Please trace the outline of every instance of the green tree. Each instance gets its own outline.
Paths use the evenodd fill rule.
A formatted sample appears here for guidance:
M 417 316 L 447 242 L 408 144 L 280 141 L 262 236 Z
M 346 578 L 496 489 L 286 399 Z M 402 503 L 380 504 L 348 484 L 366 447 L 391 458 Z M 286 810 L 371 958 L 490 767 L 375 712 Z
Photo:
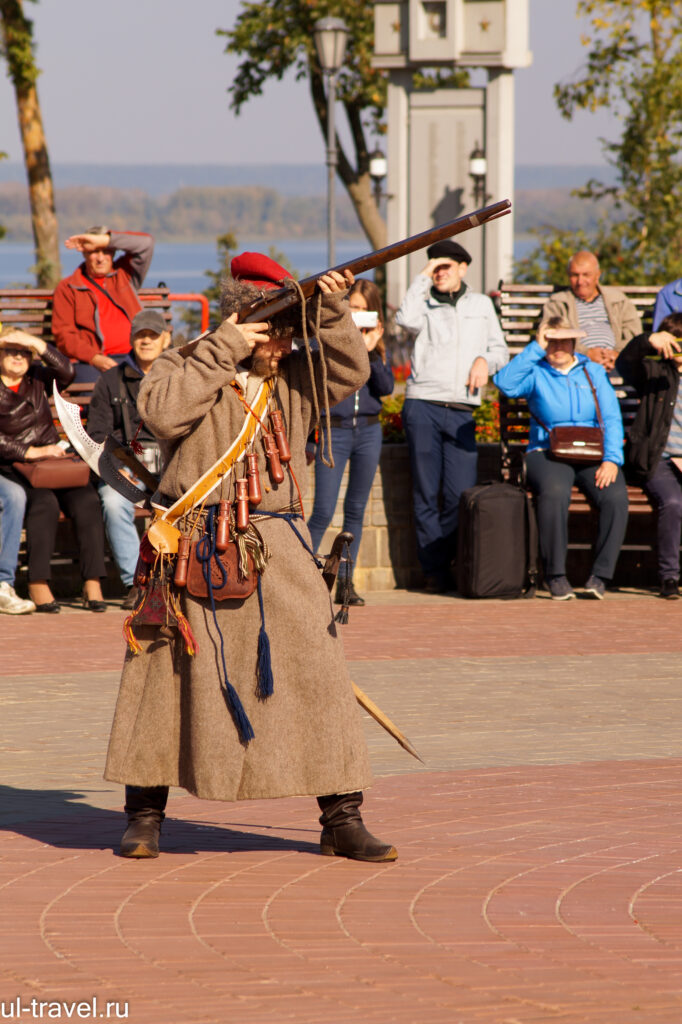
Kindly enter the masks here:
M 535 232 L 542 241 L 526 260 L 517 262 L 515 274 L 520 279 L 535 280 L 555 274 L 558 260 L 564 264 L 559 280 L 565 279 L 565 261 L 575 249 L 590 248 L 598 254 L 602 267 L 615 283 L 657 283 L 678 277 L 682 271 L 679 240 L 682 234 L 682 165 L 678 157 L 682 147 L 682 0 L 578 0 L 578 14 L 589 18 L 589 33 L 581 38 L 588 51 L 586 64 L 573 81 L 555 86 L 554 94 L 561 113 L 570 120 L 578 110 L 610 109 L 623 127 L 616 141 L 601 140 L 607 160 L 615 169 L 615 184 L 607 185 L 592 179 L 575 193 L 589 202 L 609 201 L 609 213 L 600 219 L 594 237 L 588 240 L 584 233 L 558 232 L 546 227 Z
M 208 299 L 210 324 L 220 324 L 221 319 L 220 310 L 221 282 L 224 277 L 230 275 L 230 266 L 231 260 L 238 250 L 238 242 L 236 237 L 231 231 L 216 237 L 216 244 L 218 263 L 217 270 L 206 270 L 203 275 L 208 278 L 210 282 L 202 293 Z M 185 325 L 190 336 L 195 336 L 200 332 L 201 313 L 195 309 L 188 308 L 181 313 L 181 321 Z M 268 251 L 268 255 L 291 273 L 293 277 L 297 278 L 298 274 L 291 266 L 282 252 L 271 246 Z
M 9 75 L 14 87 L 27 176 L 36 261 L 35 271 L 39 287 L 54 288 L 61 276 L 58 228 L 54 198 L 54 191 L 36 83 L 39 74 L 34 57 L 33 24 L 24 15 L 21 0 L 0 0 L 0 54 L 6 59 Z
M 354 205 L 361 225 L 374 248 L 386 245 L 386 227 L 374 198 L 369 173 L 368 133 L 384 131 L 381 121 L 386 101 L 386 79 L 383 73 L 370 67 L 373 51 L 373 24 L 372 5 L 363 0 L 346 0 L 330 4 L 327 0 L 257 0 L 245 4 L 232 29 L 217 31 L 228 39 L 226 51 L 243 57 L 229 92 L 231 96 L 231 106 L 238 114 L 249 99 L 262 94 L 264 85 L 270 79 L 279 80 L 293 67 L 297 79 L 307 78 L 315 114 L 324 138 L 327 132 L 327 104 L 323 77 L 314 47 L 313 26 L 318 19 L 330 15 L 341 16 L 350 30 L 345 62 L 337 78 L 337 96 L 345 109 L 354 151 L 352 159 L 337 137 L 338 174 Z M 292 132 L 300 112 L 291 110 Z

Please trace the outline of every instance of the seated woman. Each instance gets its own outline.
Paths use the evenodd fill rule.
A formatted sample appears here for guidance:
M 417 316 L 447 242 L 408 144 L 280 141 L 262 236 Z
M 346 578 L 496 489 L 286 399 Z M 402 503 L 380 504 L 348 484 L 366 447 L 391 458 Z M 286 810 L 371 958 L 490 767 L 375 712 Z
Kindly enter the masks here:
M 374 312 L 379 316 L 376 327 L 360 326 L 370 358 L 370 377 L 361 389 L 330 410 L 330 420 L 334 468 L 327 467 L 321 459 L 327 423 L 323 416 L 315 468 L 315 495 L 313 511 L 308 524 L 316 552 L 333 517 L 345 465 L 349 462 L 349 477 L 344 503 L 343 530 L 353 534 L 354 541 L 350 551 L 353 566 L 356 561 L 361 539 L 364 514 L 381 453 L 382 430 L 378 415 L 381 409 L 381 397 L 392 393 L 394 385 L 393 372 L 385 362 L 384 325 L 381 298 L 377 285 L 366 279 L 358 279 L 349 291 L 349 306 L 354 313 Z M 342 603 L 344 586 L 347 580 L 350 586 L 350 605 L 364 605 L 364 600 L 355 590 L 352 581 L 352 570 L 343 562 L 338 578 L 336 603 Z
M 69 360 L 44 340 L 10 327 L 0 331 L 0 473 L 5 479 L 21 486 L 26 496 L 26 526 L 28 561 L 29 595 L 38 612 L 59 613 L 60 607 L 49 588 L 50 560 L 54 547 L 60 508 L 73 521 L 79 550 L 80 571 L 84 581 L 83 602 L 85 608 L 97 612 L 105 611 L 100 582 L 104 573 L 104 535 L 99 500 L 93 485 L 60 489 L 34 488 L 12 463 L 32 463 L 41 459 L 66 457 L 53 421 L 46 390 L 55 378 L 62 389 L 72 381 L 74 372 Z M 41 361 L 33 363 L 34 354 Z
M 599 510 L 599 524 L 592 571 L 585 585 L 586 594 L 597 599 L 603 599 L 606 583 L 613 575 L 627 525 L 628 505 L 626 485 L 622 470 L 624 437 L 621 413 L 616 395 L 602 366 L 575 352 L 576 339 L 584 334 L 559 318 L 552 318 L 540 327 L 536 341 L 532 342 L 494 376 L 494 383 L 510 398 L 526 398 L 532 416 L 526 461 L 527 483 L 537 496 L 537 509 L 540 550 L 546 584 L 554 600 L 567 600 L 575 596 L 565 570 L 568 539 L 567 526 L 571 489 L 575 483 Z M 603 458 L 601 462 L 566 461 L 551 456 L 548 431 L 557 426 L 599 427 L 599 417 L 592 389 L 596 395 L 603 424 Z
M 661 598 L 679 599 L 680 547 L 682 532 L 682 391 L 679 386 L 682 357 L 682 313 L 676 312 L 664 317 L 655 333 L 643 333 L 632 339 L 617 357 L 616 368 L 626 382 L 635 388 L 641 400 L 635 419 L 629 431 L 626 453 L 627 463 L 634 476 L 652 500 L 657 510 L 657 556 Z

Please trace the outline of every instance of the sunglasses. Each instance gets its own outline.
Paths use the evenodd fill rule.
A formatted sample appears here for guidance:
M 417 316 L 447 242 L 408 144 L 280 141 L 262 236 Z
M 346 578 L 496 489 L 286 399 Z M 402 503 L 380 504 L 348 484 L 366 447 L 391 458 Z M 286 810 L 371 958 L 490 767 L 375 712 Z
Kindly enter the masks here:
M 23 357 L 30 360 L 32 355 L 28 349 L 9 346 L 4 346 L 0 348 L 0 353 L 10 355 Z

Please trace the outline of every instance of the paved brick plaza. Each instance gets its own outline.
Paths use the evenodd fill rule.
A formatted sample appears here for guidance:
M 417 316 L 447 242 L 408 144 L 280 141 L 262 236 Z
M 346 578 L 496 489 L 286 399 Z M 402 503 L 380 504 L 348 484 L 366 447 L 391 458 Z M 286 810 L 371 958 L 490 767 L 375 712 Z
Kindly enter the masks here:
M 367 608 L 354 610 L 344 634 L 354 679 L 399 723 L 421 752 L 427 766 L 418 765 L 367 719 L 367 733 L 378 778 L 366 801 L 366 820 L 375 833 L 396 843 L 400 856 L 394 865 L 372 866 L 318 856 L 316 806 L 310 799 L 224 804 L 201 802 L 175 790 L 164 832 L 165 854 L 155 861 L 128 862 L 112 854 L 123 827 L 120 789 L 101 780 L 101 771 L 122 653 L 122 613 L 113 604 L 104 617 L 68 608 L 60 617 L 0 617 L 3 654 L 0 835 L 0 1007 L 3 1019 L 40 1019 L 57 1019 L 57 1001 L 66 1003 L 61 1019 L 81 1019 L 95 996 L 97 1017 L 124 1018 L 135 1024 L 238 1022 L 470 1024 L 678 1024 L 682 1019 L 682 602 L 663 602 L 643 593 L 613 594 L 604 602 L 473 602 L 397 592 L 371 595 Z M 71 1003 L 88 1001 L 78 1017 Z

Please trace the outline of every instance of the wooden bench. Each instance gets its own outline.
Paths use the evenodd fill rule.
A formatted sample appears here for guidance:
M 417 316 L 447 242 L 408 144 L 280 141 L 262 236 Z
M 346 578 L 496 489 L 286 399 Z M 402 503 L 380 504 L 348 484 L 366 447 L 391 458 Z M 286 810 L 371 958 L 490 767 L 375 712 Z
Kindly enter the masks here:
M 24 289 L 0 289 L 0 322 L 5 326 L 11 325 L 40 337 L 50 343 L 54 343 L 52 328 L 52 290 L 28 288 Z M 153 308 L 161 312 L 171 330 L 172 314 L 171 298 L 169 288 L 141 288 L 138 295 L 143 308 Z
M 512 356 L 517 354 L 536 336 L 545 303 L 556 292 L 567 287 L 542 284 L 522 284 L 499 282 L 499 312 L 504 335 Z M 623 547 L 618 572 L 620 580 L 636 569 L 643 569 L 642 577 L 652 586 L 655 581 L 655 563 L 653 559 L 655 544 L 654 510 L 648 497 L 641 487 L 629 484 L 627 490 L 631 520 Z M 510 482 L 522 484 L 524 459 L 529 437 L 530 413 L 524 399 L 511 399 L 500 393 L 500 428 L 502 477 Z M 618 286 L 634 302 L 641 316 L 644 330 L 650 330 L 655 299 L 661 286 L 628 286 Z M 619 401 L 625 429 L 633 422 L 639 400 L 633 390 L 614 374 L 611 379 Z M 587 526 L 593 538 L 595 511 L 578 488 L 572 489 L 569 517 L 588 516 Z M 592 543 L 577 542 L 569 545 L 574 551 L 582 551 L 586 558 Z M 587 536 L 587 530 L 578 526 L 577 533 L 581 538 Z
M 505 339 L 512 355 L 521 351 L 529 341 L 535 338 L 545 304 L 556 292 L 566 290 L 567 285 L 557 286 L 546 284 L 520 284 L 501 281 L 498 287 L 498 310 Z M 644 330 L 650 330 L 656 296 L 661 286 L 655 285 L 648 286 L 616 285 L 633 302 L 641 316 Z
M 40 337 L 54 345 L 52 330 L 52 290 L 27 288 L 23 289 L 0 289 L 0 322 L 5 326 L 11 325 Z M 68 590 L 73 580 L 73 566 L 78 557 L 71 524 L 60 513 L 60 525 L 55 553 L 52 564 L 55 575 L 56 592 Z M 172 326 L 172 297 L 168 288 L 142 288 L 138 293 L 143 308 L 157 309 L 163 316 L 170 330 Z M 64 396 L 81 407 L 83 420 L 87 420 L 87 410 L 94 387 L 92 382 L 72 383 L 64 392 Z M 108 591 L 123 591 L 118 579 L 118 573 L 111 559 L 107 559 Z M 22 536 L 18 578 L 21 579 L 25 569 L 25 536 Z M 136 509 L 136 519 L 145 521 L 149 514 L 143 509 Z M 204 297 L 183 296 L 187 301 Z M 64 435 L 57 419 L 57 429 Z

